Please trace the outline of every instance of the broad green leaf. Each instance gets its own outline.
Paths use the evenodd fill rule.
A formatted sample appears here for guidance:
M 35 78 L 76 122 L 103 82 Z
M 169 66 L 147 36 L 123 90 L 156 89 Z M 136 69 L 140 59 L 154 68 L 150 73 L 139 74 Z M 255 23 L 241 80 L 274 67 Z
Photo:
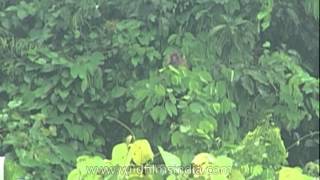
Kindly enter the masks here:
M 208 167 L 212 165 L 213 162 L 214 164 L 215 159 L 216 158 L 212 155 L 208 153 L 199 153 L 193 158 L 192 162 L 192 166 L 194 170 L 195 174 L 194 172 L 195 177 L 198 177 L 205 176 L 209 175 L 207 171 L 206 171 Z
M 84 78 L 81 82 L 81 91 L 83 92 L 87 91 L 86 90 L 89 86 L 87 78 Z
M 131 156 L 134 163 L 139 166 L 142 165 L 151 160 L 153 160 L 154 155 L 152 151 L 151 147 L 148 141 L 144 139 L 140 139 L 140 140 L 133 141 L 135 142 L 129 145 L 129 151 L 130 156 Z
M 181 131 L 179 132 L 186 133 L 191 130 L 191 125 L 180 125 L 179 130 Z
M 8 103 L 8 107 L 11 109 L 13 109 L 20 106 L 22 103 L 22 101 L 20 100 L 13 100 Z
M 192 102 L 189 106 L 190 110 L 195 113 L 199 113 L 203 110 L 203 106 L 199 103 L 195 102 L 193 104 Z
M 216 87 L 217 95 L 220 97 L 224 97 L 226 93 L 226 87 L 227 89 L 225 82 L 223 81 L 219 81 L 218 83 L 217 81 Z
M 193 164 L 196 166 L 201 166 L 207 164 L 216 162 L 215 161 L 215 157 L 212 155 L 208 153 L 200 153 L 196 155 L 192 161 L 192 165 Z
M 141 61 L 141 59 L 139 57 L 135 57 L 131 59 L 131 63 L 135 66 L 137 66 Z
M 28 16 L 28 12 L 26 11 L 24 10 L 26 9 L 20 8 L 19 8 L 17 12 L 17 16 L 22 20 L 26 17 Z
M 5 160 L 4 167 L 4 179 L 7 180 L 12 180 L 24 178 L 27 174 L 27 173 L 23 167 L 10 159 L 6 158 Z M 2 172 L 2 169 L 1 170 Z
M 233 160 L 225 156 L 217 156 L 215 160 L 211 167 L 219 169 L 221 170 L 211 176 L 212 179 L 216 179 L 227 180 L 230 178 L 227 178 L 231 172 L 233 164 Z
M 204 120 L 203 120 L 199 122 L 199 128 L 201 129 L 206 133 L 208 133 L 214 130 L 214 126 L 213 125 L 210 121 Z
M 234 107 L 235 109 L 235 104 L 231 101 L 228 99 L 223 99 L 222 103 L 221 104 L 221 111 L 225 113 L 226 113 L 230 112 Z
M 161 125 L 163 123 L 167 116 L 167 112 L 163 106 L 155 106 L 150 112 L 150 114 L 152 118 L 154 121 L 158 121 Z
M 214 35 L 218 32 L 225 28 L 227 26 L 223 24 L 222 25 L 218 25 L 212 28 L 209 33 L 210 35 Z
M 111 158 L 113 165 L 128 166 L 131 160 L 131 159 L 129 155 L 129 151 L 128 146 L 126 143 L 122 143 L 114 146 L 112 150 L 112 160 Z
M 254 90 L 254 84 L 252 80 L 250 80 L 252 79 L 246 76 L 245 76 L 241 79 L 242 85 L 243 86 L 246 91 L 247 89 L 247 91 L 250 95 L 254 95 L 255 91 Z
M 171 137 L 171 141 L 172 145 L 176 146 L 180 144 L 181 144 L 181 142 L 183 138 L 183 133 L 182 135 L 179 131 L 175 131 L 177 132 L 172 133 Z
M 143 113 L 142 112 L 138 110 L 139 111 L 134 111 L 134 112 L 131 117 L 131 122 L 132 122 L 138 125 L 138 124 L 142 122 L 144 117 L 143 118 Z
M 77 180 L 82 178 L 81 173 L 78 169 L 75 169 L 71 171 L 68 176 L 67 180 Z
M 168 94 L 168 95 L 171 102 L 171 103 L 175 105 L 176 103 L 176 97 L 171 93 Z
M 84 176 L 80 174 L 82 173 L 77 169 L 75 169 L 71 171 L 68 175 L 67 180 L 78 180 L 82 178 Z
M 69 95 L 69 91 L 67 90 L 59 90 L 57 91 L 59 95 L 62 99 L 64 99 Z
M 212 77 L 211 76 L 208 72 L 204 71 L 202 71 L 198 73 L 199 76 L 201 81 L 205 82 L 203 83 L 208 83 L 208 82 L 212 81 Z
M 159 119 L 161 113 L 161 109 L 160 106 L 155 106 L 150 112 L 150 114 L 153 120 L 156 121 Z
M 70 146 L 62 144 L 58 146 L 57 146 L 59 151 L 60 157 L 67 162 L 71 162 L 76 159 L 76 153 L 74 149 Z
M 70 71 L 72 78 L 77 78 L 79 75 L 79 78 L 83 80 L 84 79 L 86 78 L 87 74 L 87 69 L 85 65 L 78 64 L 74 64 L 70 66 Z
M 215 167 L 216 166 L 227 167 L 231 169 L 233 165 L 233 160 L 230 158 L 226 156 L 220 156 L 216 157 L 216 158 L 214 162 Z
M 59 112 L 65 112 L 67 105 L 66 103 L 60 102 L 57 104 L 57 108 L 61 111 Z
M 162 147 L 158 146 L 159 151 L 164 162 L 167 167 L 179 167 L 181 166 L 181 162 L 179 158 L 175 155 L 171 153 L 164 150 L 163 149 Z
M 222 106 L 218 103 L 214 103 L 213 102 L 212 107 L 215 113 L 218 113 L 216 114 L 220 113 L 221 107 Z
M 155 89 L 155 94 L 160 97 L 161 97 L 165 96 L 166 92 L 165 88 L 160 84 L 158 85 L 156 85 L 154 91 Z
M 283 166 L 279 172 L 279 180 L 293 180 L 291 179 L 298 180 L 312 180 L 315 178 L 310 176 L 305 175 L 302 173 L 302 169 L 298 168 L 284 167 Z
M 177 110 L 175 105 L 169 102 L 166 102 L 165 104 L 165 108 L 170 117 L 174 116 L 172 115 L 177 115 Z
M 266 77 L 260 72 L 252 70 L 247 70 L 246 73 L 251 76 L 251 78 L 263 84 L 268 86 L 268 81 Z
M 92 168 L 93 171 L 98 172 L 99 169 L 96 168 L 101 167 L 105 167 L 109 164 L 108 163 L 104 161 L 101 157 L 97 156 L 89 157 L 91 156 L 81 156 L 77 158 L 77 163 L 76 167 L 79 172 L 79 173 L 83 176 L 81 177 L 90 175 L 96 178 L 99 177 L 100 176 L 96 174 L 89 171 L 88 168 Z M 74 176 L 76 176 L 75 174 Z M 97 177 L 95 177 L 96 175 Z
M 234 169 L 232 169 L 229 180 L 245 180 L 245 178 L 242 173 L 238 170 Z
M 111 96 L 114 98 L 118 98 L 124 95 L 126 91 L 126 88 L 118 86 L 117 86 L 113 88 L 111 92 Z

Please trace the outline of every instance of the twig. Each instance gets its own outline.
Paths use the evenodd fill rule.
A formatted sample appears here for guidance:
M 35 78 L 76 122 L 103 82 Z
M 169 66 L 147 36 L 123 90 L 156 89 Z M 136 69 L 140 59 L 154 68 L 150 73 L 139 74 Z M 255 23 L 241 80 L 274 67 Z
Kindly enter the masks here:
M 313 136 L 317 134 L 319 135 L 320 132 L 318 131 L 313 131 L 315 132 L 310 132 L 310 133 L 305 135 L 300 138 L 295 142 L 289 146 L 288 147 L 287 149 L 288 151 L 299 144 L 299 142 L 309 137 Z
M 121 121 L 113 117 L 109 116 L 106 117 L 106 118 L 117 123 L 127 130 L 131 135 L 133 138 L 133 140 L 135 140 L 135 136 L 132 130 L 125 124 Z

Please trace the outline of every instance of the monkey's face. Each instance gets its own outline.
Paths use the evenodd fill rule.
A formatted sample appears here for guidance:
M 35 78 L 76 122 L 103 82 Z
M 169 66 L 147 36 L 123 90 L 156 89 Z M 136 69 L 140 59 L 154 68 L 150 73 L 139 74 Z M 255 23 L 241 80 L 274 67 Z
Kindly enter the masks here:
M 172 65 L 179 65 L 180 64 L 180 60 L 178 54 L 177 53 L 173 53 L 170 58 L 170 60 Z
M 184 57 L 180 57 L 182 56 L 178 53 L 176 52 L 174 52 L 169 56 L 168 60 L 168 64 L 170 64 L 176 67 L 185 67 L 189 68 L 189 67 L 185 58 Z

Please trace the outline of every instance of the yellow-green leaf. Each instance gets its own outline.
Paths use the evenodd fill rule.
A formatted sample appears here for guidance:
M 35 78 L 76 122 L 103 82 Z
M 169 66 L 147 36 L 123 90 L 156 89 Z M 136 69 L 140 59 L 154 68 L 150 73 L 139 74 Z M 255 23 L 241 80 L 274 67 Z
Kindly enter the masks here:
M 133 143 L 129 145 L 130 148 L 129 153 L 132 158 L 133 162 L 137 165 L 141 165 L 144 164 L 149 161 L 153 159 L 154 154 L 153 153 L 150 145 L 148 141 L 144 139 L 140 140 L 137 140 Z
M 279 172 L 279 180 L 293 180 L 291 179 L 298 180 L 310 180 L 314 179 L 313 177 L 302 174 L 302 169 L 295 167 L 297 168 L 286 167 L 282 167 L 280 171 Z

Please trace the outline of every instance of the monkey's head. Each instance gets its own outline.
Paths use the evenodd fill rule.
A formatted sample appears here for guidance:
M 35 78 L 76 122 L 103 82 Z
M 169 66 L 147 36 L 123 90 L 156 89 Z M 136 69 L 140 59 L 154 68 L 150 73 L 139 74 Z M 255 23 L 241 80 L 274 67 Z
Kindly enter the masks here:
M 168 60 L 168 64 L 170 64 L 176 67 L 185 67 L 189 68 L 188 65 L 188 64 L 185 58 L 184 57 L 183 55 L 181 58 L 181 56 L 178 52 L 174 51 L 176 52 L 172 52 L 169 57 Z
M 170 64 L 175 65 L 180 65 L 181 64 L 180 60 L 181 61 L 179 56 L 177 52 L 173 52 L 170 56 Z

